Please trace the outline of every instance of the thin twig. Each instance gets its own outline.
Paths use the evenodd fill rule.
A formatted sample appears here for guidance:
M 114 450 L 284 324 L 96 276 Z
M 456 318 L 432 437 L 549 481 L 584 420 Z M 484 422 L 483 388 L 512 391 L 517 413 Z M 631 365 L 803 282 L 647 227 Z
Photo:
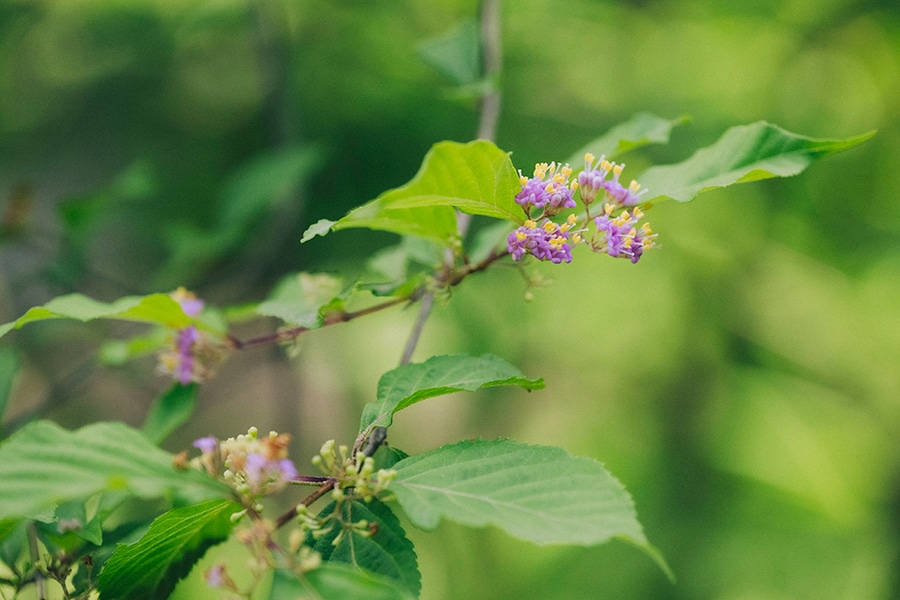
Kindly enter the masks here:
M 483 78 L 489 82 L 489 90 L 481 99 L 481 111 L 478 135 L 480 139 L 495 141 L 498 119 L 499 121 L 501 95 L 499 89 L 499 77 L 502 65 L 502 59 L 500 33 L 500 0 L 484 0 L 481 7 L 481 38 L 483 62 Z
M 405 365 L 410 362 L 432 308 L 434 299 L 434 292 L 427 292 L 423 297 L 418 317 L 408 340 L 402 356 L 400 364 Z
M 239 350 L 254 346 L 296 339 L 302 334 L 313 329 L 301 326 L 279 331 L 274 333 L 244 341 L 229 335 L 229 341 L 232 347 Z M 327 315 L 321 327 L 342 323 L 398 305 L 413 300 L 415 296 L 415 292 L 409 296 L 395 298 L 386 302 L 352 312 L 337 312 Z

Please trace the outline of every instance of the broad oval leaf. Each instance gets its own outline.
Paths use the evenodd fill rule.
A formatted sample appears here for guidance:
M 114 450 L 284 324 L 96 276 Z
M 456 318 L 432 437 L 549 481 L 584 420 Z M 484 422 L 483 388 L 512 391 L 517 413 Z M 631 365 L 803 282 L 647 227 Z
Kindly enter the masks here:
M 605 156 L 611 159 L 638 148 L 651 144 L 665 144 L 669 142 L 671 130 L 675 127 L 685 123 L 689 120 L 685 117 L 674 119 L 664 119 L 650 113 L 638 113 L 627 121 L 615 126 L 602 136 L 593 140 L 572 155 L 568 162 L 576 172 L 580 170 L 586 153 L 593 153 L 596 157 Z
M 470 214 L 482 215 L 522 223 L 525 217 L 521 207 L 515 203 L 514 197 L 520 190 L 519 176 L 510 160 L 509 155 L 491 142 L 484 140 L 477 140 L 464 144 L 446 141 L 435 144 L 427 154 L 418 173 L 407 185 L 385 192 L 374 201 L 392 209 L 437 206 L 449 206 Z
M 104 303 L 79 294 L 71 294 L 55 298 L 43 306 L 30 308 L 23 316 L 12 322 L 0 325 L 0 337 L 11 330 L 20 328 L 29 322 L 51 319 L 71 319 L 84 322 L 102 318 L 160 324 L 172 328 L 181 328 L 191 324 L 195 321 L 184 313 L 179 303 L 166 294 L 157 293 L 141 297 L 135 296 L 122 298 L 112 303 Z
M 458 391 L 474 391 L 481 388 L 505 385 L 515 385 L 531 390 L 544 388 L 543 379 L 528 379 L 515 367 L 497 356 L 486 354 L 481 356 L 453 355 L 435 356 L 422 363 L 410 363 L 387 372 L 379 379 L 376 402 L 366 404 L 363 411 L 360 428 L 361 433 L 374 426 L 390 427 L 393 414 L 413 404 L 428 398 Z
M 406 185 L 387 191 L 372 201 L 353 210 L 337 222 L 322 220 L 308 228 L 303 237 L 303 242 L 332 230 L 355 227 L 361 227 L 427 238 L 449 248 L 459 243 L 455 209 L 471 214 L 500 218 L 518 223 L 524 222 L 525 215 L 513 198 L 520 189 L 519 178 L 508 154 L 487 140 L 477 140 L 465 144 L 447 141 L 435 144 L 426 155 L 418 173 Z
M 269 600 L 291 600 L 308 598 L 318 600 L 413 600 L 417 598 L 404 589 L 395 585 L 391 580 L 337 563 L 329 563 L 300 576 L 286 569 L 275 569 Z
M 798 135 L 766 122 L 729 128 L 713 145 L 701 149 L 681 163 L 650 168 L 637 178 L 643 188 L 649 190 L 646 200 L 672 199 L 683 202 L 690 201 L 702 192 L 735 184 L 776 177 L 786 177 L 799 174 L 814 160 L 856 146 L 874 135 L 875 131 L 845 139 L 817 139 Z
M 359 569 L 386 577 L 417 597 L 421 589 L 421 578 L 418 567 L 417 557 L 412 544 L 391 509 L 376 499 L 368 503 L 353 501 L 342 502 L 340 519 L 333 520 L 327 533 L 315 539 L 310 534 L 307 538 L 307 543 L 320 553 L 324 561 L 344 563 Z M 364 520 L 376 528 L 370 536 L 364 536 L 358 531 L 344 528 L 344 523 L 358 523 Z M 337 506 L 333 501 L 320 512 L 320 516 L 333 515 Z M 333 542 L 343 530 L 341 537 L 336 546 Z
M 397 475 L 390 488 L 412 522 L 425 529 L 434 529 L 442 518 L 475 527 L 494 525 L 515 537 L 541 544 L 597 545 L 614 538 L 622 539 L 644 550 L 670 575 L 668 568 L 658 551 L 649 544 L 638 521 L 631 497 L 621 484 L 597 461 L 584 457 L 576 457 L 561 448 L 528 445 L 509 440 L 460 442 L 402 460 L 394 465 Z
M 0 444 L 0 513 L 6 517 L 36 518 L 52 510 L 56 505 L 71 500 L 84 499 L 101 491 L 125 491 L 142 498 L 169 498 L 178 503 L 191 503 L 213 498 L 230 498 L 229 488 L 202 472 L 192 469 L 181 471 L 173 467 L 173 456 L 153 444 L 139 431 L 119 423 L 102 422 L 89 425 L 75 431 L 68 431 L 49 421 L 36 421 L 24 427 Z
M 127 598 L 131 600 L 154 600 L 168 597 L 179 580 L 187 575 L 195 564 L 210 547 L 226 540 L 234 525 L 230 517 L 242 508 L 238 503 L 225 500 L 213 500 L 199 504 L 172 510 L 155 519 L 146 534 L 137 543 L 130 545 L 119 545 L 100 573 L 98 584 L 101 598 Z

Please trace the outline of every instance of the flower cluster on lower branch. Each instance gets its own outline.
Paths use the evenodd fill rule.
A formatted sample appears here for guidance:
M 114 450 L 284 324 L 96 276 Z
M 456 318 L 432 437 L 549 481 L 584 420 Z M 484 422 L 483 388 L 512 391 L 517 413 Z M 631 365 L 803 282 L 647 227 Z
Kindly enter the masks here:
M 611 162 L 602 157 L 598 160 L 591 154 L 586 154 L 584 168 L 573 181 L 570 165 L 538 163 L 531 178 L 520 175 L 521 190 L 514 199 L 522 207 L 526 217 L 525 222 L 507 236 L 507 250 L 517 262 L 529 254 L 540 260 L 546 260 L 554 263 L 571 262 L 573 245 L 585 244 L 595 252 L 628 259 L 636 264 L 645 251 L 655 245 L 656 235 L 647 223 L 639 223 L 645 214 L 638 205 L 646 191 L 634 180 L 626 187 L 619 180 L 625 165 Z M 551 219 L 564 210 L 578 207 L 574 198 L 576 190 L 584 207 L 584 215 L 581 219 L 572 212 L 561 225 Z M 591 209 L 599 196 L 604 200 L 600 214 L 593 215 Z

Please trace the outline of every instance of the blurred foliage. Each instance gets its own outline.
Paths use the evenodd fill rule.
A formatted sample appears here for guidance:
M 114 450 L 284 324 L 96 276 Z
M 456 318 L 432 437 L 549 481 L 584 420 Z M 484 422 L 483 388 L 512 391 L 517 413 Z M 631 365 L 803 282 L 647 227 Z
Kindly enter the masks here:
M 460 438 L 508 436 L 602 459 L 632 492 L 648 537 L 666 556 L 680 581 L 671 586 L 650 561 L 621 544 L 589 549 L 532 547 L 497 533 L 442 525 L 436 534 L 413 534 L 422 565 L 424 598 L 895 598 L 900 596 L 900 319 L 900 179 L 893 160 L 900 152 L 900 9 L 887 1 L 575 1 L 520 0 L 503 6 L 503 106 L 497 142 L 519 167 L 563 157 L 637 111 L 694 118 L 670 143 L 625 157 L 633 174 L 652 164 L 675 163 L 734 124 L 765 119 L 806 135 L 840 138 L 879 128 L 879 134 L 862 147 L 815 165 L 798 178 L 715 192 L 690 205 L 661 204 L 648 214 L 663 246 L 634 267 L 621 261 L 584 260 L 538 273 L 555 280 L 526 303 L 524 282 L 513 270 L 495 269 L 460 286 L 429 323 L 417 355 L 493 352 L 548 383 L 541 393 L 488 390 L 484 401 L 453 397 L 408 409 L 392 431 L 391 444 L 417 453 Z M 0 0 L 0 323 L 60 295 L 76 291 L 103 300 L 188 286 L 215 305 L 259 301 L 287 273 L 304 269 L 357 271 L 373 249 L 394 242 L 390 234 L 345 231 L 299 246 L 303 229 L 321 218 L 333 218 L 412 178 L 430 144 L 442 139 L 468 141 L 477 127 L 477 107 L 438 69 L 443 39 L 478 13 L 475 1 L 415 2 Z M 380 374 L 396 366 L 415 314 L 399 310 L 301 337 L 293 361 L 280 349 L 239 352 L 220 376 L 203 387 L 196 421 L 170 441 L 174 450 L 209 432 L 228 437 L 251 426 L 295 432 L 301 464 L 327 438 L 349 439 Z M 1 430 L 5 435 L 39 413 L 73 427 L 99 419 L 141 423 L 152 399 L 166 387 L 149 360 L 98 370 L 94 356 L 104 338 L 144 331 L 127 325 L 51 323 L 25 328 L 4 340 L 4 364 L 19 365 Z M 234 332 L 241 338 L 269 332 L 268 323 L 247 323 Z M 182 598 L 201 593 L 190 578 L 181 588 Z

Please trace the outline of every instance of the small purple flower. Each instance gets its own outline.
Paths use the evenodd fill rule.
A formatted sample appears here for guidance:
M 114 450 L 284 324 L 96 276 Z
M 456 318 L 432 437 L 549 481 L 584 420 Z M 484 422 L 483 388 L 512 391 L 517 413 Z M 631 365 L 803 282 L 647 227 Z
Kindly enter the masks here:
M 610 171 L 606 167 L 611 165 L 602 155 L 596 164 L 594 154 L 588 153 L 585 156 L 585 167 L 579 174 L 577 180 L 579 185 L 578 187 L 580 195 L 585 205 L 591 204 L 595 199 L 601 189 L 603 189 L 603 182 Z
M 600 190 L 604 190 L 606 197 L 618 206 L 632 206 L 639 203 L 642 195 L 646 193 L 636 181 L 632 181 L 628 187 L 623 186 L 619 179 L 626 165 L 612 162 L 607 160 L 603 157 L 595 161 L 595 156 L 589 153 L 585 155 L 585 167 L 578 177 L 580 194 L 585 204 L 591 204 L 596 198 Z M 606 179 L 611 172 L 613 179 Z
M 293 463 L 288 459 L 268 459 L 265 455 L 258 453 L 252 453 L 247 455 L 244 468 L 247 482 L 252 490 L 259 493 L 265 493 L 265 488 L 270 484 L 286 483 L 296 479 L 298 473 Z
M 246 474 L 247 481 L 253 490 L 261 490 L 264 484 L 268 481 L 270 474 L 270 461 L 261 454 L 253 453 L 247 455 L 244 469 Z
M 595 223 L 599 232 L 604 233 L 604 245 L 594 250 L 605 251 L 610 257 L 621 257 L 630 259 L 632 263 L 637 263 L 645 249 L 652 247 L 656 236 L 651 230 L 649 225 L 645 223 L 639 229 L 635 226 L 643 216 L 643 212 L 636 208 L 630 213 L 624 210 L 619 216 L 612 217 L 613 205 L 606 204 L 604 214 L 595 218 Z
M 204 301 L 196 297 L 194 293 L 190 292 L 183 287 L 180 287 L 170 294 L 173 299 L 177 301 L 186 315 L 191 317 L 195 317 L 201 312 L 204 307 Z
M 178 358 L 178 363 L 175 375 L 182 385 L 186 385 L 190 383 L 194 380 L 194 357 L 192 351 L 194 344 L 199 340 L 200 335 L 197 329 L 193 324 L 179 330 L 176 343 Z
M 574 208 L 576 204 L 572 196 L 574 190 L 578 187 L 578 183 L 570 181 L 572 170 L 568 164 L 562 165 L 554 163 L 536 163 L 533 177 L 528 178 L 520 174 L 521 191 L 515 196 L 516 203 L 523 207 L 525 212 L 530 215 L 531 208 L 543 208 L 546 212 L 544 216 L 551 216 L 556 214 L 564 208 Z
M 208 436 L 206 437 L 200 438 L 194 441 L 192 445 L 200 450 L 204 454 L 209 454 L 215 451 L 218 446 L 218 440 L 213 436 Z
M 282 459 L 278 464 L 279 470 L 281 474 L 281 481 L 286 482 L 292 481 L 298 477 L 298 473 L 292 461 L 288 459 Z
M 507 249 L 515 261 L 521 260 L 527 252 L 540 260 L 548 260 L 556 264 L 563 262 L 571 263 L 571 247 L 569 243 L 568 225 L 562 227 L 546 219 L 543 226 L 538 227 L 536 221 L 529 220 L 510 234 L 507 239 Z
M 522 189 L 515 197 L 515 202 L 528 210 L 532 207 L 542 208 L 549 200 L 548 194 L 545 188 L 546 184 L 543 180 L 536 177 L 529 179 L 523 178 Z
M 220 588 L 226 586 L 229 580 L 225 570 L 225 564 L 219 564 L 211 567 L 205 572 L 205 578 L 207 585 L 211 588 Z

